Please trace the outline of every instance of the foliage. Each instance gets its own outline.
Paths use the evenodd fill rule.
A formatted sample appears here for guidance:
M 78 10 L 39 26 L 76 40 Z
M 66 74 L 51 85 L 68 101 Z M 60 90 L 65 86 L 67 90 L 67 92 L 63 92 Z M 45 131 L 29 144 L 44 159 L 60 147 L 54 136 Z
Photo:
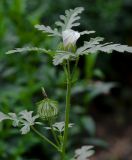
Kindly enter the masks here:
M 76 159 L 74 160 L 89 160 L 89 156 L 90 158 L 94 153 L 93 149 L 92 151 L 93 147 L 94 146 L 85 146 L 81 147 L 81 148 L 76 150 L 75 153 L 75 158 L 72 160 Z
M 49 33 L 49 36 L 61 36 L 61 35 L 56 28 L 53 30 L 52 30 L 50 26 L 39 25 L 35 25 L 35 29 L 36 28 L 39 30 L 44 32 L 45 33 Z
M 65 160 L 66 156 L 66 146 L 68 139 L 68 129 L 70 125 L 69 125 L 70 103 L 71 96 L 72 76 L 70 66 L 70 61 L 73 60 L 75 61 L 75 67 L 73 71 L 72 70 L 73 76 L 77 66 L 78 60 L 80 55 L 86 54 L 90 54 L 94 53 L 98 51 L 102 51 L 107 53 L 111 53 L 114 49 L 115 50 L 119 52 L 126 52 L 124 51 L 132 52 L 132 47 L 127 47 L 129 46 L 125 45 L 106 43 L 102 45 L 98 43 L 104 39 L 100 37 L 96 37 L 95 39 L 92 38 L 89 42 L 85 42 L 84 46 L 83 46 L 78 49 L 74 50 L 75 52 L 72 51 L 72 49 L 79 37 L 80 37 L 79 32 L 72 30 L 68 30 L 75 26 L 79 25 L 79 23 L 73 23 L 79 19 L 81 18 L 76 16 L 82 12 L 83 8 L 75 8 L 74 10 L 70 10 L 65 12 L 67 17 L 61 16 L 61 18 L 64 22 L 64 24 L 60 22 L 59 21 L 59 26 L 61 26 L 63 31 L 63 29 L 67 32 L 66 36 L 62 31 L 62 34 L 64 49 L 59 51 L 59 56 L 62 54 L 64 55 L 58 58 L 58 51 L 56 51 L 57 56 L 55 55 L 56 56 L 54 60 L 54 65 L 62 64 L 66 75 L 67 91 L 66 98 L 65 117 L 65 121 L 64 123 L 60 123 L 52 124 L 52 118 L 57 115 L 57 107 L 56 102 L 53 101 L 48 99 L 44 89 L 44 96 L 46 96 L 46 99 L 38 103 L 38 112 L 39 116 L 45 120 L 49 121 L 50 127 L 46 129 L 51 129 L 52 133 L 57 144 L 56 144 L 40 133 L 36 128 L 32 127 L 34 132 L 35 132 L 41 137 L 49 143 L 60 152 L 61 158 L 63 160 Z M 13 122 L 17 127 L 19 124 L 19 122 L 21 122 L 23 127 L 22 127 L 20 131 L 24 134 L 28 133 L 30 130 L 30 126 L 32 126 L 39 123 L 34 121 L 39 117 L 37 116 L 32 117 L 32 111 L 28 112 L 27 111 L 23 111 L 19 113 L 21 117 L 19 118 L 14 114 L 9 113 L 9 115 L 13 121 Z M 87 151 L 92 148 L 90 147 L 82 147 L 82 149 L 80 149 L 76 150 L 75 160 L 76 159 L 86 159 L 93 154 L 93 151 Z M 36 28 L 40 30 L 44 30 L 44 32 L 51 33 L 58 36 L 57 28 L 53 30 L 52 31 L 50 27 L 40 26 L 36 26 Z M 24 48 L 20 49 L 21 48 L 7 52 L 8 54 L 11 53 L 26 51 L 38 50 L 38 48 Z M 59 138 L 58 136 L 54 131 L 58 129 L 59 132 L 61 127 L 61 132 L 59 133 L 64 132 Z M 8 116 L 1 113 L 1 120 L 7 119 L 10 119 L 10 117 L 8 118 Z M 70 49 L 71 50 L 70 54 L 68 54 Z M 66 40 L 68 42 L 65 42 L 65 38 Z M 82 33 L 86 33 L 88 32 L 84 32 Z M 47 52 L 45 49 L 43 50 Z M 54 54 L 52 57 L 54 58 Z
M 18 51 L 18 53 L 22 52 L 33 51 L 38 51 L 46 53 L 50 52 L 42 48 L 32 47 L 34 48 L 26 47 L 24 48 L 17 48 L 13 50 L 11 50 L 5 53 L 8 54 L 17 53 Z
M 65 123 L 66 122 L 56 122 L 56 123 L 52 125 L 53 129 L 53 130 L 54 130 L 60 133 L 60 135 L 63 131 L 64 133 Z M 71 128 L 74 124 L 71 123 L 70 122 L 68 127 Z M 44 127 L 49 130 L 50 129 L 52 129 L 51 127 Z
M 68 29 L 70 29 L 76 26 L 78 26 L 81 24 L 77 22 L 76 21 L 80 19 L 80 18 L 79 14 L 83 12 L 82 11 L 85 9 L 82 7 L 78 7 L 78 8 L 67 10 L 65 12 L 65 16 L 63 15 L 60 16 L 61 21 L 58 21 L 55 23 L 56 25 L 61 27 L 62 29 L 62 31 L 64 31 Z
M 28 134 L 26 133 L 30 132 L 30 126 L 32 126 L 36 124 L 42 124 L 38 122 L 35 122 L 35 120 L 39 117 L 38 115 L 34 116 L 32 116 L 33 111 L 29 111 L 29 113 L 27 110 L 23 110 L 25 111 L 21 111 L 18 115 L 20 116 L 18 116 L 14 113 L 8 113 L 7 115 L 2 113 L 1 111 L 0 114 L 0 122 L 4 120 L 11 120 L 13 121 L 12 124 L 14 127 L 22 126 L 22 128 L 20 130 L 22 134 Z
M 61 102 L 60 106 L 60 118 L 63 116 L 62 109 L 64 105 L 64 89 L 65 83 L 63 82 L 64 78 L 64 75 L 61 71 L 57 72 L 56 71 L 49 62 L 49 58 L 43 54 L 27 54 L 25 53 L 21 56 L 16 55 L 8 56 L 4 55 L 5 51 L 14 48 L 18 48 L 25 45 L 26 42 L 28 46 L 36 46 L 50 48 L 56 47 L 56 41 L 46 38 L 44 34 L 37 32 L 37 37 L 32 25 L 42 22 L 49 25 L 51 20 L 55 20 L 59 13 L 63 11 L 64 9 L 76 7 L 77 3 L 84 6 L 86 10 L 83 15 L 81 30 L 84 30 L 88 26 L 97 30 L 99 34 L 104 36 L 113 40 L 115 36 L 121 42 L 121 36 L 131 28 L 131 15 L 126 7 L 128 2 L 115 1 L 107 2 L 100 1 L 94 2 L 94 6 L 89 2 L 83 2 L 79 0 L 75 2 L 67 1 L 66 2 L 58 1 L 53 5 L 53 1 L 42 1 L 38 0 L 33 2 L 24 0 L 23 1 L 17 0 L 10 1 L 6 0 L 0 0 L 0 20 L 1 18 L 0 33 L 1 38 L 0 41 L 1 51 L 0 58 L 1 88 L 0 106 L 2 111 L 6 113 L 11 111 L 17 113 L 26 107 L 29 110 L 34 110 L 33 105 L 39 99 L 40 87 L 46 84 L 45 87 L 48 91 L 49 95 L 57 99 Z M 17 131 L 11 128 L 10 127 L 10 123 L 6 122 L 6 125 L 0 125 L 1 130 L 4 129 L 4 133 L 0 132 L 1 140 L 0 145 L 4 147 L 0 149 L 0 159 L 21 159 L 28 155 L 22 155 L 25 153 L 30 153 L 32 148 L 36 145 L 40 144 L 40 140 L 31 134 L 21 137 L 21 143 L 17 135 Z M 88 95 L 83 93 L 91 93 L 84 90 L 88 87 L 87 79 L 80 81 L 80 83 L 82 90 L 79 103 L 76 109 L 73 105 L 71 113 L 72 112 L 82 113 L 82 116 L 76 115 L 71 117 L 73 123 L 79 123 L 75 120 L 80 119 L 87 113 L 87 101 Z M 92 76 L 96 76 L 100 79 L 106 80 L 100 73 L 99 68 L 98 69 L 99 72 L 94 72 L 94 68 L 100 67 L 100 63 L 98 66 L 93 66 L 92 71 L 91 69 Z M 91 54 L 84 59 L 86 62 L 81 69 L 81 74 L 84 74 L 84 67 L 87 73 L 90 67 L 86 68 L 88 64 L 86 60 L 90 58 Z M 104 66 L 108 66 L 102 70 L 110 68 L 106 60 L 109 57 L 102 57 L 101 61 L 103 61 Z M 122 28 L 117 20 L 122 18 Z M 80 127 L 78 131 L 78 135 L 81 135 L 82 128 Z M 73 102 L 75 98 L 77 93 L 72 94 Z M 43 149 L 48 153 L 47 147 L 43 145 Z M 108 75 L 112 77 L 111 73 L 108 69 Z M 71 143 L 75 143 L 75 139 L 73 137 Z M 76 74 L 77 77 L 80 71 L 79 68 Z M 75 88 L 78 89 L 79 85 L 75 85 Z M 25 142 L 30 142 L 25 146 Z M 100 62 L 100 58 L 98 58 L 98 63 Z M 79 77 L 74 78 L 79 80 Z M 45 64 L 44 68 L 42 64 Z M 131 4 L 127 5 L 130 7 Z M 116 34 L 118 29 L 118 34 Z M 76 126 L 75 131 L 76 133 Z
M 55 66 L 63 63 L 63 61 L 70 59 L 75 59 L 75 54 L 70 52 L 62 51 L 56 51 L 59 53 L 54 56 L 53 63 Z

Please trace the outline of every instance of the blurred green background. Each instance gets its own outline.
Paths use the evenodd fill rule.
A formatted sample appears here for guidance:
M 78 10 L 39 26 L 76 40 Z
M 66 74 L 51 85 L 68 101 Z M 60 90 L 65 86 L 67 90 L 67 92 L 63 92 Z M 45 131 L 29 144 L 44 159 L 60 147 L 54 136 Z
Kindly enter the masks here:
M 59 15 L 64 13 L 64 10 L 80 6 L 85 7 L 85 12 L 82 14 L 81 25 L 77 30 L 94 30 L 97 32 L 91 37 L 100 36 L 105 37 L 106 41 L 111 41 L 131 45 L 132 47 L 132 0 L 57 0 L 0 0 L 0 111 L 6 112 L 17 112 L 25 109 L 32 110 L 36 110 L 36 102 L 42 99 L 41 86 L 44 86 L 49 97 L 53 98 L 59 101 L 60 105 L 60 113 L 58 119 L 62 120 L 64 115 L 65 95 L 65 81 L 63 72 L 60 67 L 54 68 L 51 59 L 44 54 L 29 53 L 5 55 L 5 52 L 14 48 L 26 46 L 35 46 L 49 48 L 56 48 L 57 41 L 34 29 L 34 24 L 43 24 L 53 26 Z M 69 144 L 69 156 L 73 153 L 74 149 L 84 144 L 94 145 L 96 149 L 96 154 L 92 160 L 132 160 L 132 128 L 131 124 L 132 120 L 132 54 L 120 54 L 116 52 L 110 55 L 106 54 L 97 54 L 81 58 L 76 76 L 78 77 L 78 82 L 73 86 L 72 95 L 71 122 L 76 124 L 71 130 Z M 10 123 L 6 122 L 0 125 L 0 160 L 58 160 L 58 155 L 45 143 L 41 143 L 41 140 L 32 133 L 22 137 L 17 129 L 12 128 Z M 85 36 L 78 41 L 78 46 L 83 45 L 83 41 L 90 38 Z M 42 132 L 46 131 L 42 127 Z

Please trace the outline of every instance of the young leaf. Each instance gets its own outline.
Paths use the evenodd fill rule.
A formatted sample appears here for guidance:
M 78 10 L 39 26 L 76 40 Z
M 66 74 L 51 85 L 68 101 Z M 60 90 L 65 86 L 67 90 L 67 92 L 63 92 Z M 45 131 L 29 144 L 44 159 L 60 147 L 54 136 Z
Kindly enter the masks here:
M 56 123 L 52 125 L 53 129 L 58 132 L 60 133 L 64 131 L 65 126 L 65 122 L 56 122 Z M 73 123 L 69 123 L 68 126 L 70 129 L 74 124 Z M 52 128 L 50 127 L 44 127 L 48 130 Z
M 59 33 L 57 28 L 53 29 L 52 30 L 50 26 L 38 25 L 39 24 L 35 25 L 35 28 L 39 30 L 45 32 L 43 33 L 48 33 L 50 37 L 51 36 L 61 36 L 61 34 Z
M 74 59 L 76 58 L 75 54 L 70 52 L 64 51 L 57 51 L 58 54 L 55 55 L 53 59 L 53 63 L 55 66 L 60 64 L 64 62 L 64 60 L 73 59 Z
M 22 48 L 17 48 L 13 50 L 11 50 L 5 53 L 8 54 L 17 53 L 31 51 L 38 51 L 43 52 L 49 54 L 50 52 L 50 50 L 47 50 L 43 48 L 31 47 L 26 47 Z
M 80 19 L 80 16 L 77 16 L 85 9 L 82 7 L 76 7 L 78 8 L 67 10 L 65 11 L 65 15 L 61 15 L 60 17 L 60 21 L 58 21 L 55 23 L 56 25 L 61 27 L 63 32 L 65 30 L 67 29 L 70 29 L 75 26 L 79 26 L 81 24 L 76 22 L 76 21 Z

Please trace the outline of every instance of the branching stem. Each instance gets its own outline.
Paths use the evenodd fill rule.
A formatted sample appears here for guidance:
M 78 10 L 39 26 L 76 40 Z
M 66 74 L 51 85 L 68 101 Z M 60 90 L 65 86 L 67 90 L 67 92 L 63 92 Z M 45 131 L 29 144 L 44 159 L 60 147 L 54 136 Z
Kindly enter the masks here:
M 49 123 L 51 130 L 53 136 L 58 146 L 60 146 L 60 144 L 57 137 L 52 125 L 52 122 L 50 120 Z
M 57 145 L 56 145 L 46 137 L 42 134 L 33 126 L 31 127 L 34 132 L 38 135 L 45 141 L 52 145 L 53 147 L 59 151 L 59 149 Z

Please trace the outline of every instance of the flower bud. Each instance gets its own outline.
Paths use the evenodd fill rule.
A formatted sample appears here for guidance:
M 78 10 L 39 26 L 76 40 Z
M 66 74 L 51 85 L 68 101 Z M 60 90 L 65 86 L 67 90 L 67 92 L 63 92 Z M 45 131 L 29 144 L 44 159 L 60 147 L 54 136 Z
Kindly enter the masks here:
M 57 102 L 47 98 L 37 103 L 38 109 L 38 114 L 40 117 L 41 118 L 44 120 L 50 120 L 54 118 L 58 113 L 58 103 Z
M 80 36 L 80 33 L 71 29 L 68 29 L 64 31 L 63 30 L 62 35 L 64 47 L 71 46 L 69 45 L 73 46 L 77 43 L 76 42 Z

